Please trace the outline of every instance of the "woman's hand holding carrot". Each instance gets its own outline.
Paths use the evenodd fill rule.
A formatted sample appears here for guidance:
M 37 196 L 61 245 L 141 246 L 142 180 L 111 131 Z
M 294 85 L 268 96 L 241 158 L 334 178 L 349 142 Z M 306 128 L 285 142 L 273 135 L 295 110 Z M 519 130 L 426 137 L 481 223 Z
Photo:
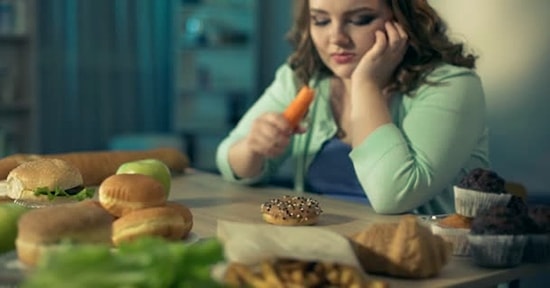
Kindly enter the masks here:
M 250 132 L 245 140 L 250 150 L 257 155 L 270 158 L 279 156 L 283 153 L 289 144 L 292 135 L 296 133 L 301 133 L 306 132 L 304 128 L 300 126 L 300 122 L 306 114 L 313 99 L 314 91 L 305 85 L 298 93 L 294 101 L 290 103 L 283 113 L 268 112 L 257 118 L 252 125 Z
M 290 142 L 290 140 L 294 130 L 288 121 L 284 118 L 282 114 L 273 112 L 268 112 L 257 118 L 252 125 L 251 129 L 245 141 L 246 141 L 247 145 L 252 152 L 260 156 L 268 158 L 276 157 L 282 154 Z
M 283 113 L 279 113 L 269 112 L 257 118 L 253 124 L 249 134 L 246 140 L 248 147 L 256 154 L 267 158 L 276 157 L 282 154 L 290 143 L 291 136 L 296 133 L 301 133 L 306 132 L 304 128 L 300 126 L 300 122 L 306 114 L 313 99 L 314 91 L 305 85 L 298 93 L 294 101 L 290 103 Z
M 253 178 L 258 176 L 262 171 L 266 158 L 273 158 L 281 155 L 289 144 L 292 133 L 292 129 L 287 120 L 283 117 L 281 113 L 273 112 L 268 112 L 254 119 L 251 125 L 249 133 L 243 138 L 230 147 L 228 154 L 228 160 L 232 169 L 233 175 L 238 178 Z
M 234 175 L 239 178 L 251 178 L 255 177 L 261 172 L 266 158 L 274 158 L 281 155 L 287 148 L 290 143 L 293 134 L 305 132 L 305 128 L 299 124 L 305 115 L 313 99 L 313 91 L 307 87 L 301 89 L 295 99 L 287 108 L 283 113 L 272 112 L 268 112 L 255 119 L 247 136 L 239 141 L 230 148 L 228 158 Z

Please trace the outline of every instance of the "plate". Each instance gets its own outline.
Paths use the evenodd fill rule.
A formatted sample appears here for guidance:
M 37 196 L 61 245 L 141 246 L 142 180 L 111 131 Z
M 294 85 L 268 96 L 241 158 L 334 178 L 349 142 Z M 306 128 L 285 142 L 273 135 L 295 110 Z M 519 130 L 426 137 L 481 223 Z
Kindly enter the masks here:
M 19 261 L 15 250 L 0 255 L 0 284 L 9 286 L 1 286 L 2 287 L 11 287 L 8 285 L 12 285 L 15 287 L 23 280 L 26 272 L 25 267 Z
M 72 199 L 60 199 L 58 198 L 54 201 L 35 201 L 29 200 L 17 199 L 13 201 L 14 203 L 27 208 L 40 208 L 54 206 L 64 204 L 75 203 L 79 201 Z
M 430 225 L 450 215 L 451 214 L 438 214 L 436 215 L 423 215 L 417 216 L 420 222 L 420 223 L 428 225 Z
M 189 244 L 197 242 L 201 239 L 198 234 L 195 233 L 191 231 L 187 236 L 187 237 L 183 239 L 183 242 L 187 244 Z
M 23 280 L 25 276 L 26 272 L 26 267 L 18 259 L 16 250 L 13 250 L 0 255 L 0 287 L 7 287 L 3 284 L 15 285 L 20 284 Z M 201 240 L 198 234 L 194 232 L 190 232 L 186 238 L 182 239 L 182 243 L 189 244 L 195 243 Z

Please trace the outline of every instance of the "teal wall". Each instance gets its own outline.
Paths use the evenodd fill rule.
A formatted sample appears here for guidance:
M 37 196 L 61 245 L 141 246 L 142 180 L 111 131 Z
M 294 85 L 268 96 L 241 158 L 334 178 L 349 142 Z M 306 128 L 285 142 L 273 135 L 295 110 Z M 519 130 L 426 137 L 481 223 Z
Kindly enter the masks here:
M 436 1 L 430 1 L 443 15 L 449 25 L 451 34 L 454 38 L 465 40 L 469 48 L 479 55 L 478 71 L 482 78 L 487 97 L 487 103 L 489 111 L 490 137 L 490 150 L 493 167 L 507 179 L 525 184 L 532 199 L 550 198 L 550 128 L 550 114 L 548 110 L 550 105 L 550 35 L 544 27 L 550 27 L 550 18 L 547 13 L 550 9 L 550 1 L 542 0 L 519 1 L 515 0 L 458 0 Z

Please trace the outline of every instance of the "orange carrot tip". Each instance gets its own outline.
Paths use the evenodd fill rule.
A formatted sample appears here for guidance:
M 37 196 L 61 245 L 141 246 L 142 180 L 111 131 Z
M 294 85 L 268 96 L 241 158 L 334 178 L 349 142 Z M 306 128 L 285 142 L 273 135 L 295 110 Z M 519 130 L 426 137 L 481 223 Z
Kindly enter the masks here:
M 296 97 L 288 106 L 283 113 L 283 115 L 287 120 L 293 128 L 296 128 L 307 112 L 309 107 L 312 102 L 314 98 L 315 91 L 307 86 L 303 86 L 298 93 Z

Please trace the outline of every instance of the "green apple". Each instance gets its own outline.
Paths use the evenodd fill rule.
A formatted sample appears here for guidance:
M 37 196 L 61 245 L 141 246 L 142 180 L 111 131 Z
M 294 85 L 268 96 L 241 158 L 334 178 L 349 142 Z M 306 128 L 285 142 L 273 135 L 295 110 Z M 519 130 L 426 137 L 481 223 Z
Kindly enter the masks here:
M 22 215 L 30 209 L 13 203 L 5 203 L 0 205 L 0 254 L 15 249 L 15 240 L 17 236 L 17 224 L 20 217 Z
M 152 159 L 146 159 L 128 162 L 124 163 L 117 168 L 116 174 L 142 174 L 150 176 L 154 178 L 158 181 L 164 186 L 167 197 L 170 193 L 171 181 L 171 173 L 169 167 L 163 162 L 157 159 L 150 158 Z

